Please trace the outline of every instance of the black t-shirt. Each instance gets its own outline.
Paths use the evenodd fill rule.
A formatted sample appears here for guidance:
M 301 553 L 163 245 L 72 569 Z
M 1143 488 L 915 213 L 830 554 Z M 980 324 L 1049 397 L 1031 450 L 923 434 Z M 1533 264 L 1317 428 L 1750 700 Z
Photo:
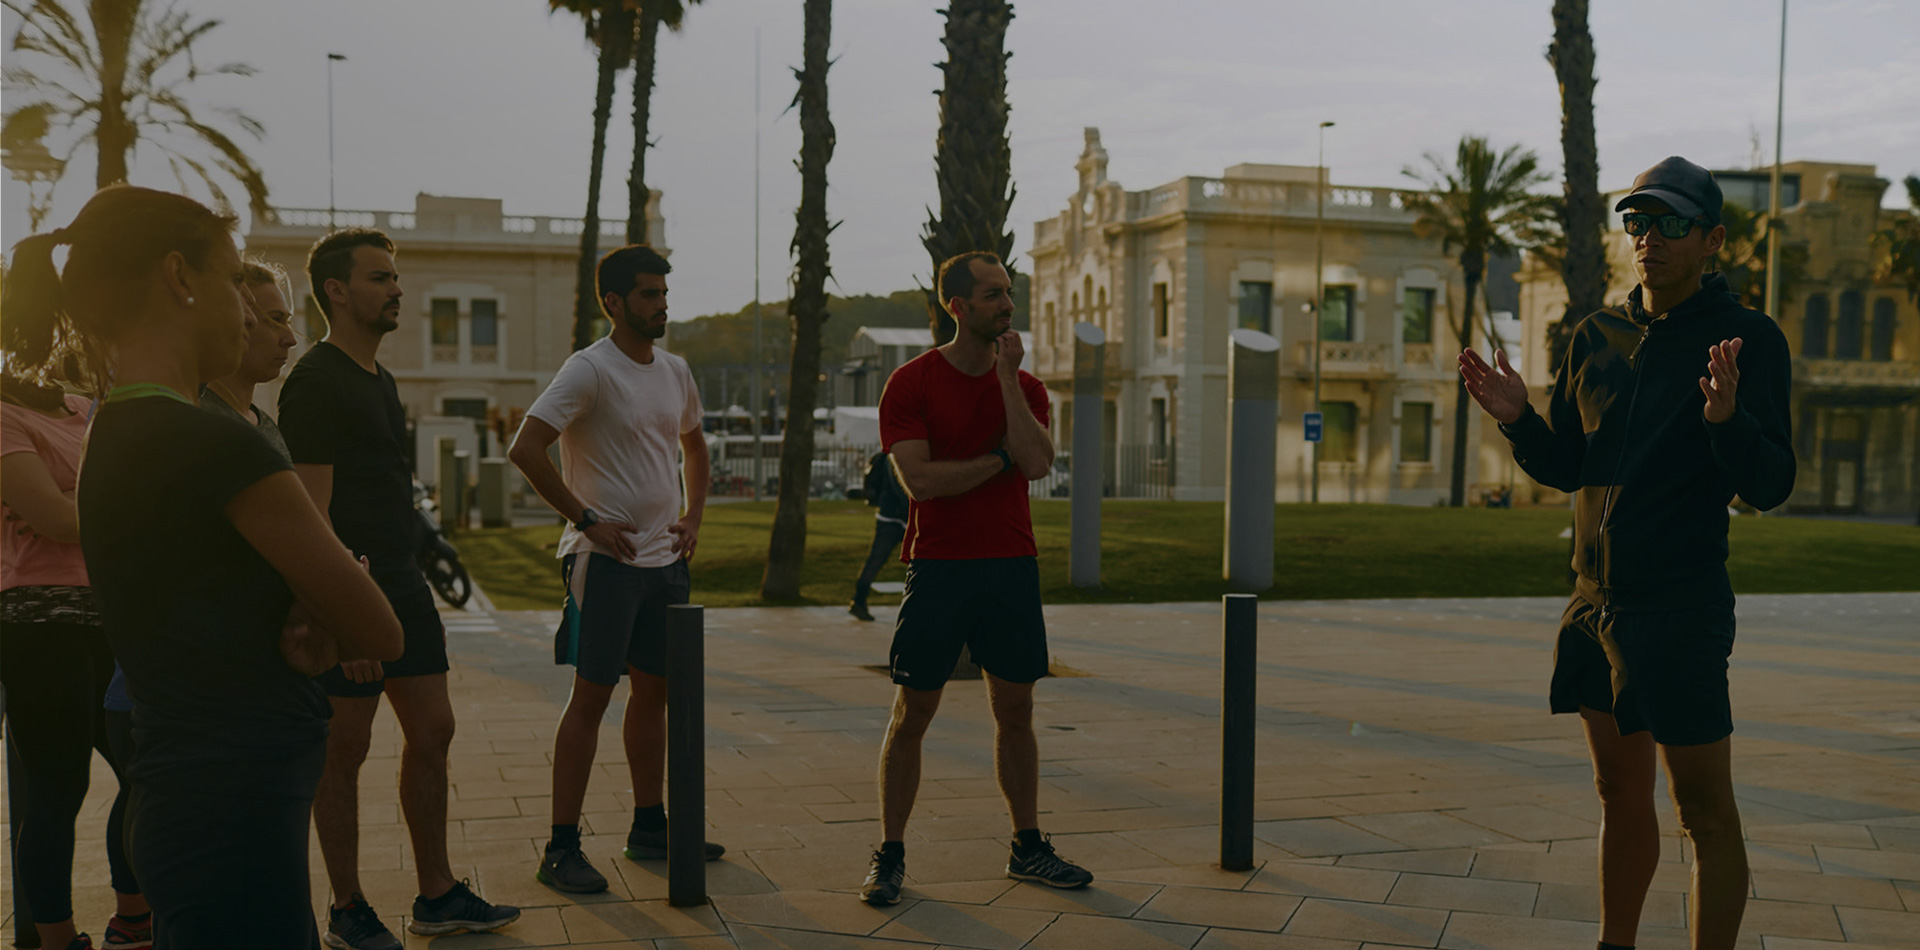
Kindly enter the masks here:
M 370 374 L 340 348 L 322 341 L 302 356 L 283 385 L 279 399 L 279 426 L 295 463 L 333 466 L 329 515 L 337 536 L 354 554 L 368 556 L 375 577 L 416 571 L 417 516 L 414 510 L 405 415 L 393 376 L 383 367 Z
M 157 395 L 103 404 L 95 416 L 77 488 L 82 548 L 108 636 L 135 700 L 141 747 L 139 771 L 188 763 L 280 761 L 301 754 L 325 739 L 330 705 L 316 683 L 287 666 L 277 643 L 294 596 L 280 575 L 231 524 L 223 510 L 240 491 L 290 466 L 253 426 Z

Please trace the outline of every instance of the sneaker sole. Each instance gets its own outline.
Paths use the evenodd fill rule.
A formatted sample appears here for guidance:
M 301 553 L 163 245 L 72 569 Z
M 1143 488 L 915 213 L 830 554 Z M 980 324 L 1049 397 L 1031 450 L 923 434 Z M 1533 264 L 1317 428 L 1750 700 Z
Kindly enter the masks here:
M 1092 879 L 1075 883 L 1059 883 L 1045 877 L 1017 872 L 1010 869 L 1007 872 L 1007 877 L 1012 879 L 1043 884 L 1052 887 L 1060 889 L 1076 889 L 1086 887 L 1092 883 Z
M 878 899 L 878 895 L 871 897 L 864 895 L 860 896 L 861 901 L 872 906 L 891 906 L 899 903 L 901 899 L 900 895 L 896 894 L 890 899 Z
M 495 931 L 518 920 L 521 915 L 517 910 L 511 917 L 492 922 L 470 921 L 450 921 L 426 923 L 417 920 L 411 921 L 406 929 L 413 934 L 424 936 L 442 935 L 462 931 L 466 931 L 478 933 Z
M 536 881 L 553 889 L 565 893 L 588 894 L 601 893 L 608 890 L 609 884 L 604 881 L 597 886 L 569 886 L 552 877 L 543 868 L 536 872 Z

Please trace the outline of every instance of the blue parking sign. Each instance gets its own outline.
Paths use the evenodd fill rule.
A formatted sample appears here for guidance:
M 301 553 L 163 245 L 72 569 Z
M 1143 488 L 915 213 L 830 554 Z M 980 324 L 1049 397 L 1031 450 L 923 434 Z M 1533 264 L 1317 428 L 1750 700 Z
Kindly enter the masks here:
M 1319 412 L 1309 412 L 1304 414 L 1304 433 L 1306 441 L 1316 443 L 1323 441 L 1323 414 Z

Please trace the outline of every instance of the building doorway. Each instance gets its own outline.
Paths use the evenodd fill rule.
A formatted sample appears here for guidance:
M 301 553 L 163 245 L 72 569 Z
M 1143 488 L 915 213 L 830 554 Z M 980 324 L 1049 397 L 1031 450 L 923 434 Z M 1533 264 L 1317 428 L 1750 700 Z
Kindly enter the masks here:
M 1830 415 L 1821 450 L 1821 507 L 1830 512 L 1854 513 L 1859 511 L 1864 478 L 1865 415 L 1857 412 L 1835 412 Z

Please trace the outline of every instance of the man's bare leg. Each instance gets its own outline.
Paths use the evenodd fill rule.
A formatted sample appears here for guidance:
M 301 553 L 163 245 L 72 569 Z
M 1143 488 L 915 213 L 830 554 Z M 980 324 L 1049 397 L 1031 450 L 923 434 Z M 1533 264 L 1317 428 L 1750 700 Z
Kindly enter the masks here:
M 1656 772 L 1655 744 L 1649 732 L 1620 737 L 1615 716 L 1584 707 L 1580 711 L 1587 736 L 1602 813 L 1599 840 L 1601 941 L 1624 946 L 1634 945 L 1646 895 L 1658 865 L 1660 854 L 1659 830 L 1654 800 Z
M 648 674 L 629 666 L 630 695 L 624 715 L 622 737 L 630 772 L 635 808 L 645 808 L 662 804 L 665 764 L 667 683 L 664 677 Z
M 316 832 L 332 891 L 332 908 L 344 908 L 361 889 L 358 873 L 358 776 L 369 749 L 372 722 L 377 712 L 380 696 L 366 697 L 330 697 L 333 713 L 329 726 L 326 767 L 316 788 L 313 812 Z
M 914 804 L 921 776 L 922 740 L 939 707 L 943 690 L 917 690 L 902 686 L 896 688 L 896 697 L 880 758 L 879 789 L 884 841 L 903 841 L 906 825 Z
M 1668 773 L 1670 792 L 1683 830 L 1693 845 L 1694 859 L 1689 906 L 1691 945 L 1696 950 L 1728 950 L 1735 946 L 1749 887 L 1749 869 L 1739 814 L 1731 780 L 1730 738 L 1695 746 L 1659 746 Z
M 597 750 L 599 728 L 615 687 L 594 683 L 576 675 L 570 697 L 556 731 L 553 763 L 551 812 L 553 825 L 578 825 Z
M 1033 700 L 1033 684 L 1011 683 L 986 672 L 986 686 L 995 724 L 995 775 L 1008 806 L 1013 832 L 1037 828 L 1038 748 L 1032 722 Z
M 448 754 L 456 725 L 447 690 L 446 673 L 387 679 L 386 692 L 405 737 L 399 776 L 400 802 L 411 840 L 420 896 L 430 899 L 441 897 L 458 882 L 452 873 L 447 847 L 448 783 Z

